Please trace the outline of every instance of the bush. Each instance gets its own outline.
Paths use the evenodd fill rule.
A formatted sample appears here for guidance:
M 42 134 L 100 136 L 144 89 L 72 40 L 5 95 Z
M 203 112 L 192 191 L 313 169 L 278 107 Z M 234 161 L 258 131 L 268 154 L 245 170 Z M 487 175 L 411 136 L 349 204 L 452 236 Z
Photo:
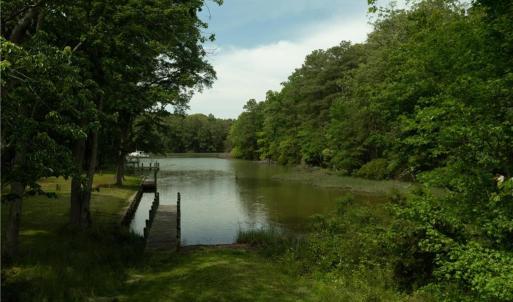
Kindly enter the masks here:
M 370 179 L 379 180 L 385 179 L 389 175 L 388 170 L 388 163 L 386 159 L 378 158 L 380 159 L 375 159 L 368 162 L 361 167 L 355 174 L 357 176 L 366 178 Z
M 242 158 L 243 156 L 243 154 L 241 150 L 237 147 L 233 147 L 231 151 L 230 152 L 231 156 L 234 158 Z
M 513 301 L 513 252 L 511 248 L 512 224 L 513 179 L 499 182 L 495 191 L 476 200 L 475 195 L 467 195 L 469 199 L 463 199 L 461 194 L 449 194 L 442 196 L 434 196 L 428 192 L 420 191 L 409 197 L 395 208 L 396 217 L 390 231 L 390 242 L 391 252 L 395 254 L 395 268 L 396 278 L 405 289 L 429 292 L 440 300 L 447 301 Z M 479 200 L 479 205 L 475 203 L 470 211 L 458 205 L 463 200 L 469 202 Z

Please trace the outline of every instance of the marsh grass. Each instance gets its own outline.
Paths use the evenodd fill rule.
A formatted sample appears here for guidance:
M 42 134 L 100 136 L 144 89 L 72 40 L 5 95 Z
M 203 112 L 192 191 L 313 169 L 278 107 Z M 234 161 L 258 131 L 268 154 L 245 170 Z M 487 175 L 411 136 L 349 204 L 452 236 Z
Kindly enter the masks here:
M 301 244 L 302 244 L 303 240 L 301 236 L 291 234 L 274 227 L 265 227 L 267 228 L 257 229 L 239 230 L 236 241 L 239 243 L 248 244 L 253 247 L 257 248 L 257 250 L 267 256 L 272 256 L 281 255 L 287 252 L 287 250 L 294 249 L 298 249 Z
M 335 188 L 359 194 L 365 194 L 380 195 L 387 194 L 391 191 L 397 191 L 404 194 L 409 192 L 413 189 L 417 188 L 419 184 L 394 180 L 372 180 L 356 177 L 340 175 L 333 171 L 314 167 L 301 166 L 297 167 L 294 167 L 286 173 L 280 174 L 273 176 L 273 179 L 283 181 L 294 181 L 313 185 L 326 188 Z

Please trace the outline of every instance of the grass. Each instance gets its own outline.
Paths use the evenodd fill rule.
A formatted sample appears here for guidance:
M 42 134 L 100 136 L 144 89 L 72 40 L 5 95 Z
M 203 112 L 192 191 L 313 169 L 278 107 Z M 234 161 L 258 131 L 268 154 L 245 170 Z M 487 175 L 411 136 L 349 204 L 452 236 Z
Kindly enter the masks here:
M 334 290 L 334 285 L 306 278 L 302 278 L 287 271 L 283 266 L 266 258 L 251 250 L 218 248 L 201 248 L 181 255 L 159 254 L 153 255 L 142 270 L 134 271 L 127 283 L 127 289 L 124 296 L 120 297 L 120 301 L 256 301 L 340 301 L 334 298 L 330 290 Z
M 272 178 L 282 181 L 293 181 L 310 184 L 316 186 L 327 188 L 336 188 L 350 192 L 359 193 L 381 195 L 387 194 L 391 191 L 396 191 L 402 193 L 407 193 L 417 186 L 413 183 L 393 180 L 372 180 L 360 178 L 352 176 L 341 176 L 330 170 L 313 167 L 299 166 L 294 168 L 286 173 L 276 175 Z
M 86 233 L 79 232 L 68 227 L 69 200 L 70 182 L 60 178 L 49 178 L 41 181 L 42 188 L 48 191 L 58 192 L 57 198 L 48 198 L 44 196 L 31 196 L 24 199 L 20 235 L 20 254 L 14 262 L 2 266 L 2 300 L 9 301 L 80 301 L 87 297 L 117 295 L 117 291 L 123 284 L 123 280 L 126 275 L 126 267 L 138 263 L 142 249 L 142 242 L 118 227 L 121 211 L 127 204 L 127 199 L 135 191 L 138 180 L 129 176 L 124 187 L 101 188 L 99 192 L 94 192 L 91 203 L 92 216 L 94 227 Z M 95 185 L 101 185 L 114 183 L 114 178 L 112 174 L 95 177 Z M 5 229 L 7 207 L 2 203 L 2 229 Z
M 294 235 L 286 233 L 281 230 L 271 227 L 260 229 L 256 229 L 240 230 L 237 235 L 237 243 L 246 244 L 257 249 L 261 254 L 267 257 L 273 257 L 277 255 L 281 255 L 292 249 L 298 249 L 300 245 L 304 244 L 304 239 Z
M 416 293 L 408 294 L 401 292 L 394 275 L 393 257 L 387 249 L 387 231 L 393 222 L 389 207 L 392 203 L 388 202 L 380 203 L 357 201 L 350 194 L 341 198 L 338 203 L 337 211 L 327 216 L 315 216 L 312 220 L 312 227 L 311 232 L 300 238 L 296 238 L 273 228 L 239 231 L 237 243 L 245 243 L 257 249 L 263 255 L 289 269 L 292 273 L 303 276 L 310 280 L 316 280 L 317 284 L 329 284 L 332 298 L 338 301 L 408 301 L 424 302 L 432 301 L 432 297 L 427 294 Z

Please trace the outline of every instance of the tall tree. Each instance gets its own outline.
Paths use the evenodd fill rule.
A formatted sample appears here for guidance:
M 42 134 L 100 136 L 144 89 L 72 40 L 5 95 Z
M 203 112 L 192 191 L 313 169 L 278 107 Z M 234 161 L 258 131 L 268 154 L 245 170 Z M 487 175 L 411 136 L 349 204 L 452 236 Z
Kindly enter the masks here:
M 72 52 L 70 48 L 59 48 L 52 43 L 44 29 L 49 13 L 59 8 L 58 3 L 51 1 L 13 1 L 6 3 L 2 2 L 2 39 L 1 43 L 2 95 L 2 186 L 10 185 L 11 193 L 7 200 L 9 207 L 9 220 L 7 225 L 5 251 L 9 257 L 15 257 L 17 250 L 23 196 L 28 185 L 33 191 L 40 191 L 36 181 L 42 177 L 63 175 L 68 176 L 74 173 L 71 157 L 71 151 L 66 147 L 71 140 L 85 136 L 85 124 L 80 123 L 80 119 L 88 114 L 88 100 L 95 85 L 83 79 L 77 66 L 71 63 Z M 76 108 L 87 108 L 80 112 Z
M 156 106 L 163 108 L 167 104 L 182 106 L 188 101 L 193 89 L 210 84 L 214 76 L 213 68 L 205 61 L 206 53 L 202 45 L 207 39 L 201 30 L 207 26 L 197 16 L 197 11 L 203 6 L 203 1 L 177 2 L 161 1 L 119 1 L 106 2 L 102 1 L 78 1 L 66 8 L 67 19 L 60 20 L 62 28 L 69 30 L 55 33 L 55 43 L 62 41 L 75 45 L 77 60 L 83 63 L 82 67 L 89 78 L 97 84 L 99 88 L 93 99 L 97 113 L 96 121 L 106 115 L 116 115 L 117 125 L 122 129 L 117 149 L 118 162 L 122 162 L 126 148 L 121 148 L 130 133 L 123 133 L 124 129 L 130 129 L 137 115 Z M 78 168 L 84 169 L 85 176 L 77 176 L 72 179 L 70 222 L 82 228 L 87 227 L 90 223 L 89 203 L 96 164 L 99 128 L 101 124 L 101 119 L 95 127 L 90 128 L 87 138 L 76 141 L 72 151 Z

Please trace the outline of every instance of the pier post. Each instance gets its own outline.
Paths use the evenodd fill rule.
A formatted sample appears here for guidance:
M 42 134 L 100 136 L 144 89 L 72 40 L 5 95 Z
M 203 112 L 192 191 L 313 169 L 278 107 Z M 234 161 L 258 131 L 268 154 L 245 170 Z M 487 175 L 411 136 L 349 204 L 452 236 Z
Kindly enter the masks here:
M 156 169 L 155 168 L 154 175 L 155 189 L 156 193 L 157 191 L 157 174 L 158 170 Z
M 177 194 L 177 236 L 177 246 L 176 248 L 178 252 L 180 250 L 181 240 L 181 195 L 179 191 Z
M 148 219 L 146 219 L 145 222 L 144 234 L 144 238 L 147 239 L 149 234 L 150 226 L 150 220 Z

